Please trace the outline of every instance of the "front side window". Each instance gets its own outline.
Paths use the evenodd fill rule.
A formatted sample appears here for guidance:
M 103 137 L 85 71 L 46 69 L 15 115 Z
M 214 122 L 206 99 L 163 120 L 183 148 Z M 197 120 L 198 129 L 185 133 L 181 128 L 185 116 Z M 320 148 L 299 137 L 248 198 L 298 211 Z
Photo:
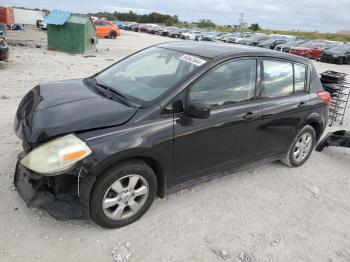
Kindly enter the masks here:
M 265 98 L 277 97 L 281 96 L 285 96 L 293 93 L 293 65 L 292 63 L 276 61 L 268 60 L 263 61 L 264 74 L 264 78 L 262 92 L 262 97 Z
M 213 107 L 232 104 L 253 99 L 255 95 L 256 77 L 256 59 L 246 59 L 244 60 L 239 60 L 228 62 L 211 70 L 201 79 L 191 87 L 189 95 L 189 100 L 197 100 L 205 102 Z
M 117 63 L 96 76 L 96 82 L 109 86 L 113 90 L 117 92 L 143 102 L 151 101 L 157 98 L 174 86 L 177 82 L 182 80 L 207 62 L 205 59 L 172 50 L 156 47 L 152 47 L 131 56 Z

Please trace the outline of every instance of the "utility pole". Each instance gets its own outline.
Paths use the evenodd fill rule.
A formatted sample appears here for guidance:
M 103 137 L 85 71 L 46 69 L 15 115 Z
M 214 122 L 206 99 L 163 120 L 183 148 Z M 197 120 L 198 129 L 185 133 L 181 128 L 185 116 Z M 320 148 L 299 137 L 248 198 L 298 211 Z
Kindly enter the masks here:
M 244 18 L 244 13 L 242 12 L 241 11 L 239 21 L 239 26 L 241 32 L 243 28 Z

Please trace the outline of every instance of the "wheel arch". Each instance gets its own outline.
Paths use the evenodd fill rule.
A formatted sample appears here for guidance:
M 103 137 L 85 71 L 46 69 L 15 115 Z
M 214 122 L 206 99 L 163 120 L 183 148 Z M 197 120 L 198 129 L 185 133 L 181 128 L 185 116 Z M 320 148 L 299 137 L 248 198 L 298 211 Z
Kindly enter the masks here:
M 316 141 L 318 141 L 322 135 L 325 127 L 325 124 L 323 124 L 322 118 L 319 114 L 314 112 L 307 116 L 307 117 L 304 122 L 301 126 L 299 130 L 305 126 L 305 125 L 309 125 L 313 127 L 315 131 L 316 135 Z
M 164 168 L 160 162 L 154 157 L 149 156 L 140 154 L 136 154 L 134 155 L 130 155 L 122 157 L 114 158 L 112 158 L 106 161 L 101 165 L 93 171 L 97 178 L 105 172 L 103 171 L 105 171 L 113 166 L 127 161 L 136 160 L 142 161 L 152 168 L 156 176 L 157 180 L 157 196 L 161 198 L 163 198 L 165 194 L 167 178 L 166 177 Z

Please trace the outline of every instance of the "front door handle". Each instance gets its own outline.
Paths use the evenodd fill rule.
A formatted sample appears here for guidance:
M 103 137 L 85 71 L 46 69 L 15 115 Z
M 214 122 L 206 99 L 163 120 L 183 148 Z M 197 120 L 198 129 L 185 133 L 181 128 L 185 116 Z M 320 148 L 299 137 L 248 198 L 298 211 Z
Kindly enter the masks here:
M 250 120 L 257 119 L 258 117 L 258 113 L 254 112 L 249 112 L 247 113 L 242 117 L 246 120 Z

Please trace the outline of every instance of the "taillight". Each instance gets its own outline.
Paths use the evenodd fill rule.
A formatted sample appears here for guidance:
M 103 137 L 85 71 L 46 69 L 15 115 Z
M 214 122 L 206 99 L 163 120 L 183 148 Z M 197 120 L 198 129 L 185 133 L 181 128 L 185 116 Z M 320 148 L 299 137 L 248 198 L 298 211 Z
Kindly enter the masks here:
M 319 91 L 321 92 L 317 92 L 317 94 L 326 104 L 330 104 L 332 99 L 330 93 L 325 91 Z

